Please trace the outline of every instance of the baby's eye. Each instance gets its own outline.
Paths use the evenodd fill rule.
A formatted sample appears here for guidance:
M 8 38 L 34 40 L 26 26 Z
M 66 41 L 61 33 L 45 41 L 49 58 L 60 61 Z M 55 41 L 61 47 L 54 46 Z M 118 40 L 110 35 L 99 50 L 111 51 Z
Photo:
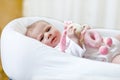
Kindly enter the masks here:
M 40 39 L 41 42 L 44 38 L 44 35 L 42 35 Z
M 49 32 L 51 28 L 52 27 L 48 27 L 46 30 L 46 32 Z

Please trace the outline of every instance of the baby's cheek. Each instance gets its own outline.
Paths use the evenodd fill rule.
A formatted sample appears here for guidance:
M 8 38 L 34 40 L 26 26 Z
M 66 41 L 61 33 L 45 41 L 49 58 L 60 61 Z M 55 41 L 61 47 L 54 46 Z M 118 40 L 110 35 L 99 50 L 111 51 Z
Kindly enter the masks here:
M 50 43 L 48 42 L 46 42 L 43 44 L 50 45 Z
M 42 43 L 49 46 L 51 44 L 49 42 L 44 40 L 43 42 L 42 40 Z

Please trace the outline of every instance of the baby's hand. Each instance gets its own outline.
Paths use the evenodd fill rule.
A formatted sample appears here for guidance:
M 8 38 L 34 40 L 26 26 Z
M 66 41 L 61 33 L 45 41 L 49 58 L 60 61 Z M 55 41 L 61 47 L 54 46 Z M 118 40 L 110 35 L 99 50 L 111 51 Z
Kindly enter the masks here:
M 77 35 L 76 34 L 76 28 L 73 26 L 69 27 L 68 26 L 67 32 L 67 36 L 76 43 L 79 44 L 79 39 Z
M 70 39 L 71 38 L 75 36 L 75 32 L 76 30 L 75 25 L 74 27 L 72 21 L 64 21 L 64 30 L 66 30 L 67 35 Z
M 76 32 L 76 28 L 73 26 L 71 26 L 67 28 L 67 36 L 70 38 L 77 38 L 76 34 L 75 30 Z

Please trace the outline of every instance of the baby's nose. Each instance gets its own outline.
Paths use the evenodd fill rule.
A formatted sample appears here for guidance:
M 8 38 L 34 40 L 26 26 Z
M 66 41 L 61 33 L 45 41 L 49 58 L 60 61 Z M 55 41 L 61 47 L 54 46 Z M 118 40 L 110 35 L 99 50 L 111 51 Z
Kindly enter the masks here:
M 52 35 L 53 34 L 48 33 L 48 40 Z

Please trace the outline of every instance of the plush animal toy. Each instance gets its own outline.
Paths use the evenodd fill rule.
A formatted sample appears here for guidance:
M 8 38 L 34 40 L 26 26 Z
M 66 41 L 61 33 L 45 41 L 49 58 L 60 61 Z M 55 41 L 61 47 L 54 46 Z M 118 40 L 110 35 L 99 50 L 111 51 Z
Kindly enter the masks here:
M 66 47 L 67 49 L 66 40 L 67 32 L 67 28 L 72 26 L 76 27 L 76 35 L 79 36 L 80 36 L 82 29 L 83 29 L 81 25 L 74 23 L 71 22 L 73 21 L 68 21 L 64 22 L 64 30 L 61 37 L 60 44 L 60 48 L 62 52 L 65 52 Z M 83 36 L 80 40 L 80 43 L 83 43 Z
M 62 35 L 60 42 L 60 47 L 61 51 L 65 52 L 66 47 L 67 49 L 66 40 L 67 32 L 67 28 L 72 26 L 75 27 L 76 27 L 76 35 L 80 38 L 80 42 L 81 44 L 85 44 L 87 46 L 94 48 L 98 48 L 99 53 L 103 55 L 106 55 L 109 51 L 109 47 L 113 46 L 112 45 L 112 39 L 110 38 L 106 38 L 108 39 L 103 40 L 102 36 L 97 32 L 91 29 L 90 28 L 88 25 L 81 26 L 81 25 L 74 23 L 70 22 L 66 22 L 65 24 L 65 28 Z

